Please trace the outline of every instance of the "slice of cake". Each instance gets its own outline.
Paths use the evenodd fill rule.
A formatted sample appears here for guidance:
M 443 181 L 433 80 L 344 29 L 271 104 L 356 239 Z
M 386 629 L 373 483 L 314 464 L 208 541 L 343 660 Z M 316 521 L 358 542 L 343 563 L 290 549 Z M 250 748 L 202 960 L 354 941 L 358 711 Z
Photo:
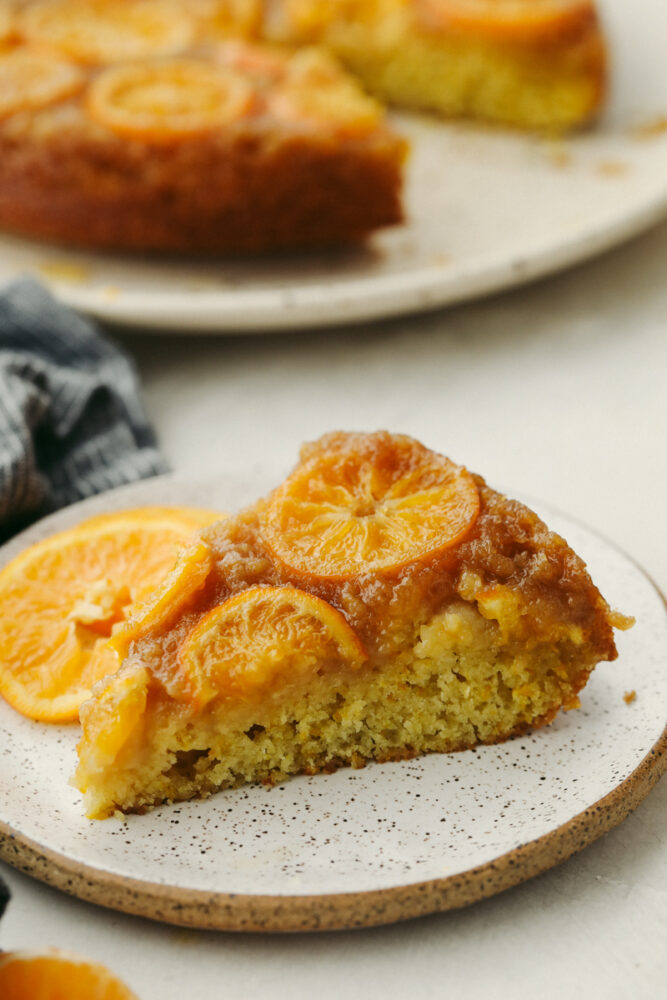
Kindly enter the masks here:
M 469 117 L 526 128 L 561 131 L 587 123 L 599 110 L 606 91 L 606 61 L 605 46 L 595 5 L 591 0 L 326 0 L 275 0 L 269 5 L 264 34 L 296 44 L 315 43 L 327 45 L 377 96 L 395 105 L 432 111 L 451 117 Z
M 299 772 L 314 773 L 371 761 L 394 761 L 433 751 L 451 751 L 499 741 L 550 721 L 561 708 L 572 708 L 596 663 L 616 658 L 613 629 L 629 623 L 609 610 L 578 556 L 527 507 L 494 491 L 479 477 L 403 435 L 334 433 L 304 448 L 297 469 L 267 498 L 204 531 L 138 615 L 110 640 L 122 662 L 119 671 L 102 681 L 81 711 L 83 730 L 76 781 L 91 817 L 146 809 L 166 801 L 181 800 L 254 781 L 273 784 Z

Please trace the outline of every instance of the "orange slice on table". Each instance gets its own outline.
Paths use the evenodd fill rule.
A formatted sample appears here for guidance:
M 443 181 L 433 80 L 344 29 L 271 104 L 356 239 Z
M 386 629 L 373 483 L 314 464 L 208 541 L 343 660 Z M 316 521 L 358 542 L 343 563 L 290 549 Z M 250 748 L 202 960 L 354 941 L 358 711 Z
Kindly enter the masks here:
M 158 56 L 177 54 L 185 49 L 194 41 L 196 24 L 186 11 L 186 5 L 166 0 L 42 0 L 26 7 L 19 21 L 20 31 L 28 41 L 55 48 L 77 61 L 88 64 L 102 64 Z
M 422 17 L 428 26 L 472 33 L 500 41 L 531 42 L 558 40 L 594 22 L 596 17 L 594 5 L 586 0 L 417 0 Z
M 83 1000 L 137 1000 L 136 995 L 104 966 L 86 959 L 55 949 L 46 952 L 22 951 L 0 953 L 0 995 L 3 1000 Z
M 443 456 L 434 453 L 408 437 L 389 435 L 337 434 L 314 446 L 306 459 L 270 497 L 262 521 L 262 534 L 275 556 L 293 572 L 313 579 L 341 581 L 368 573 L 395 572 L 408 563 L 426 560 L 461 541 L 471 529 L 479 512 L 479 493 L 471 473 Z
M 130 613 L 136 602 L 143 601 L 172 567 L 178 550 L 190 540 L 195 530 L 221 517 L 215 512 L 176 508 L 144 508 L 99 516 L 31 546 L 0 571 L 0 693 L 17 711 L 36 720 L 62 722 L 77 720 L 80 703 L 88 697 L 93 683 L 118 666 L 117 656 L 106 647 L 109 636 Z
M 102 125 L 123 136 L 155 143 L 169 143 L 185 137 L 209 132 L 244 116 L 252 108 L 254 95 L 251 85 L 238 73 L 229 68 L 182 59 L 148 64 L 128 65 L 105 70 L 93 82 L 87 94 L 87 106 L 92 116 Z
M 200 708 L 218 695 L 252 699 L 254 693 L 275 685 L 293 683 L 306 673 L 320 672 L 330 665 L 358 668 L 367 657 L 360 641 L 341 613 L 326 602 L 295 587 L 259 587 L 240 592 L 206 614 L 184 640 L 179 653 L 179 665 L 189 700 Z
M 0 54 L 0 119 L 20 111 L 41 108 L 70 97 L 82 88 L 85 82 L 85 76 L 77 66 L 52 53 L 20 48 L 16 48 Z

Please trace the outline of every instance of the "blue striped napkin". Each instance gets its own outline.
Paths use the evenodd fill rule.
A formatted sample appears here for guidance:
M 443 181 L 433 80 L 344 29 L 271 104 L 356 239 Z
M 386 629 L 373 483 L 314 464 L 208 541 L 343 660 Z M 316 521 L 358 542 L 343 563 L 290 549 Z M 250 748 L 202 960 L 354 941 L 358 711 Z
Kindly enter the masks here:
M 91 495 L 167 471 L 141 401 L 138 377 L 129 358 L 90 322 L 60 304 L 37 282 L 25 278 L 0 293 L 0 541 L 47 513 Z

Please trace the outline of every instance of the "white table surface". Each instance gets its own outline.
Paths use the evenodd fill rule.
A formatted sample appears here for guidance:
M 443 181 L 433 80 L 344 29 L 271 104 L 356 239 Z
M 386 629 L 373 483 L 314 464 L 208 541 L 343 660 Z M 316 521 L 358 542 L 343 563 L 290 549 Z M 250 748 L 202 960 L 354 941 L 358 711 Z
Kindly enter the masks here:
M 433 315 L 391 321 L 378 326 L 290 336 L 142 338 L 124 334 L 121 339 L 139 363 L 148 408 L 174 469 L 193 473 L 255 464 L 276 469 L 276 479 L 293 463 L 299 443 L 332 428 L 401 430 L 483 473 L 489 481 L 551 503 L 592 526 L 633 556 L 667 593 L 667 542 L 664 511 L 667 481 L 667 223 L 632 243 L 579 269 L 504 296 Z M 14 897 L 0 930 L 1 948 L 60 946 L 101 960 L 126 979 L 142 1000 L 203 1000 L 377 998 L 512 998 L 519 996 L 620 1000 L 664 997 L 667 968 L 667 782 L 662 782 L 622 825 L 561 866 L 495 898 L 460 911 L 375 930 L 294 937 L 245 936 L 184 931 L 125 916 L 70 899 L 2 865 Z

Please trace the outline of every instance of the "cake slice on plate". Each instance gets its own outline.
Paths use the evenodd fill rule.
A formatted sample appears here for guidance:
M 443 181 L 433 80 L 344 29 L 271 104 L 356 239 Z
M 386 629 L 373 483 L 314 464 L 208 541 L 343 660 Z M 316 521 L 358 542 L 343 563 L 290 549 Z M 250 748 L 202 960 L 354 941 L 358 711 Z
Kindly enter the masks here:
M 111 640 L 122 662 L 119 671 L 100 683 L 81 711 L 83 730 L 76 781 L 91 817 L 138 810 L 255 781 L 273 784 L 299 772 L 313 773 L 372 761 L 394 761 L 433 751 L 451 751 L 499 741 L 551 721 L 560 709 L 578 706 L 578 694 L 597 662 L 616 658 L 613 629 L 629 623 L 609 610 L 579 557 L 529 509 L 491 489 L 482 479 L 410 438 L 382 432 L 374 434 L 334 433 L 304 448 L 296 470 L 268 498 L 201 532 L 198 541 L 184 552 L 168 580 Z

